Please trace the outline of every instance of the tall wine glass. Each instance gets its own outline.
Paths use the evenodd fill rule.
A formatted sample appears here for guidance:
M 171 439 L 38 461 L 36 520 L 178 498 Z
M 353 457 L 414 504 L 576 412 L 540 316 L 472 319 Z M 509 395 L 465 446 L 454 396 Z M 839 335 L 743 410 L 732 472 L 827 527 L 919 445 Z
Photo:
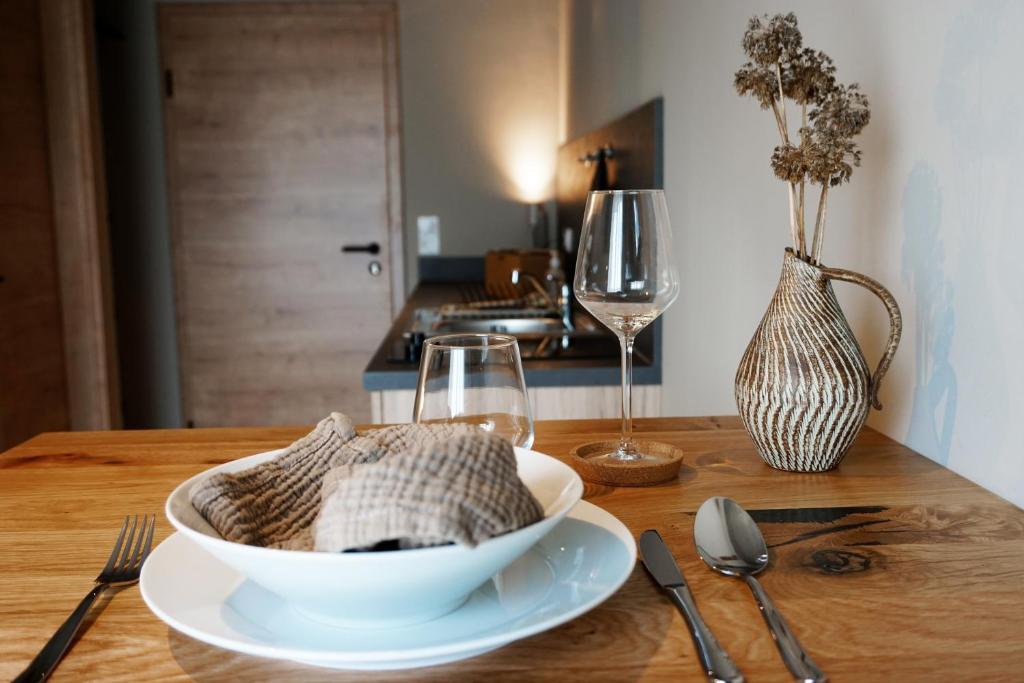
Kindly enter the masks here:
M 631 406 L 632 358 L 635 337 L 673 303 L 679 292 L 678 275 L 674 264 L 669 218 L 663 190 L 590 191 L 586 206 L 574 282 L 574 292 L 582 306 L 616 334 L 621 344 L 622 366 L 622 430 L 618 447 L 597 457 L 618 461 L 657 460 L 657 455 L 642 452 L 633 441 Z
M 415 423 L 461 423 L 472 424 L 505 437 L 515 446 L 530 448 L 534 439 L 534 429 L 517 340 L 513 336 L 490 334 L 455 334 L 430 338 L 425 343 L 419 373 L 413 418 Z

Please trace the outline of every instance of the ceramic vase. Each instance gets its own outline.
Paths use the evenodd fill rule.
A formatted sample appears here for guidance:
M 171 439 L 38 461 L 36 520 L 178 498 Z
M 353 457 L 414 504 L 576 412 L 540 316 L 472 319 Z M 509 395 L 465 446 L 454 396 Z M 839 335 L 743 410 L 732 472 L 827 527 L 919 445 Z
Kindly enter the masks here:
M 818 472 L 832 469 L 840 463 L 867 419 L 870 408 L 881 409 L 877 389 L 897 349 L 902 329 L 901 313 L 892 295 L 877 281 L 855 272 L 812 264 L 786 249 L 779 285 L 740 363 L 735 380 L 735 393 L 740 416 L 764 461 L 777 469 L 800 472 Z M 863 285 L 881 299 L 890 316 L 890 332 L 886 348 L 873 375 L 833 292 L 832 279 Z

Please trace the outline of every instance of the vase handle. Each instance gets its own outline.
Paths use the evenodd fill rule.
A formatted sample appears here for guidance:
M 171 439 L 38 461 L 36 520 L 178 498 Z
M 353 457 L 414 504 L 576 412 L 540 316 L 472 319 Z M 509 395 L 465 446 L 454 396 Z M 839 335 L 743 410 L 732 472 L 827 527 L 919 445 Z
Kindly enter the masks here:
M 850 270 L 835 268 L 820 267 L 821 272 L 829 278 L 858 284 L 870 290 L 880 299 L 887 309 L 890 320 L 890 331 L 886 348 L 877 368 L 871 378 L 869 391 L 871 404 L 876 410 L 880 410 L 882 406 L 878 399 L 878 393 L 880 382 L 887 371 L 898 346 L 902 332 L 902 316 L 898 305 L 895 299 L 887 289 L 874 279 Z

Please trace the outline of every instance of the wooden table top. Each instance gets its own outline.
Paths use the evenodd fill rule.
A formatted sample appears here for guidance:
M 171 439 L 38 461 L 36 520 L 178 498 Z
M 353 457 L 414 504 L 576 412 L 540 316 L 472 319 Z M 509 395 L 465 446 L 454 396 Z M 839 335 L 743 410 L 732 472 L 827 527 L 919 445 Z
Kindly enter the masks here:
M 646 528 L 658 528 L 681 565 L 705 618 L 750 681 L 791 681 L 744 583 L 712 573 L 697 557 L 692 540 L 693 513 L 709 495 L 726 495 L 755 511 L 771 547 L 771 566 L 762 576 L 765 587 L 809 651 L 834 682 L 884 680 L 1021 680 L 1024 668 L 1024 511 L 874 431 L 866 429 L 837 471 L 816 475 L 776 472 L 762 463 L 736 418 L 665 418 L 637 420 L 638 436 L 673 443 L 687 452 L 679 482 L 641 490 L 587 485 L 586 498 L 616 515 L 637 535 Z M 211 466 L 237 457 L 283 446 L 306 431 L 302 427 L 44 434 L 0 456 L 0 678 L 9 679 L 21 670 L 91 586 L 125 514 L 162 511 L 165 498 L 178 482 Z M 55 680 L 137 681 L 154 679 L 237 680 L 570 681 L 703 680 L 683 618 L 638 565 L 624 587 L 600 607 L 570 623 L 471 660 L 434 668 L 377 674 L 336 672 L 235 654 L 204 645 L 170 629 L 148 612 L 135 586 L 114 596 L 56 671 Z M 615 437 L 618 421 L 538 422 L 536 449 L 561 457 L 582 441 Z M 817 523 L 774 509 L 852 507 L 817 514 Z M 161 514 L 156 536 L 162 541 L 172 530 Z

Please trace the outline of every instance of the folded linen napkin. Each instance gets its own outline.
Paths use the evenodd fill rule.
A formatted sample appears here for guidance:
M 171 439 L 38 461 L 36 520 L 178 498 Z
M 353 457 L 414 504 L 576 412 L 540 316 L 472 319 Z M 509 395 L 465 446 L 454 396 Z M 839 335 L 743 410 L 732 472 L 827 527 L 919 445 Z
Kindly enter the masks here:
M 192 504 L 225 540 L 253 545 L 296 550 L 338 551 L 371 548 L 393 541 L 401 548 L 423 547 L 453 542 L 471 546 L 542 519 L 543 509 L 517 475 L 514 451 L 507 440 L 469 425 L 397 425 L 357 435 L 348 417 L 334 412 L 275 459 L 238 473 L 221 473 L 205 479 L 190 492 Z

